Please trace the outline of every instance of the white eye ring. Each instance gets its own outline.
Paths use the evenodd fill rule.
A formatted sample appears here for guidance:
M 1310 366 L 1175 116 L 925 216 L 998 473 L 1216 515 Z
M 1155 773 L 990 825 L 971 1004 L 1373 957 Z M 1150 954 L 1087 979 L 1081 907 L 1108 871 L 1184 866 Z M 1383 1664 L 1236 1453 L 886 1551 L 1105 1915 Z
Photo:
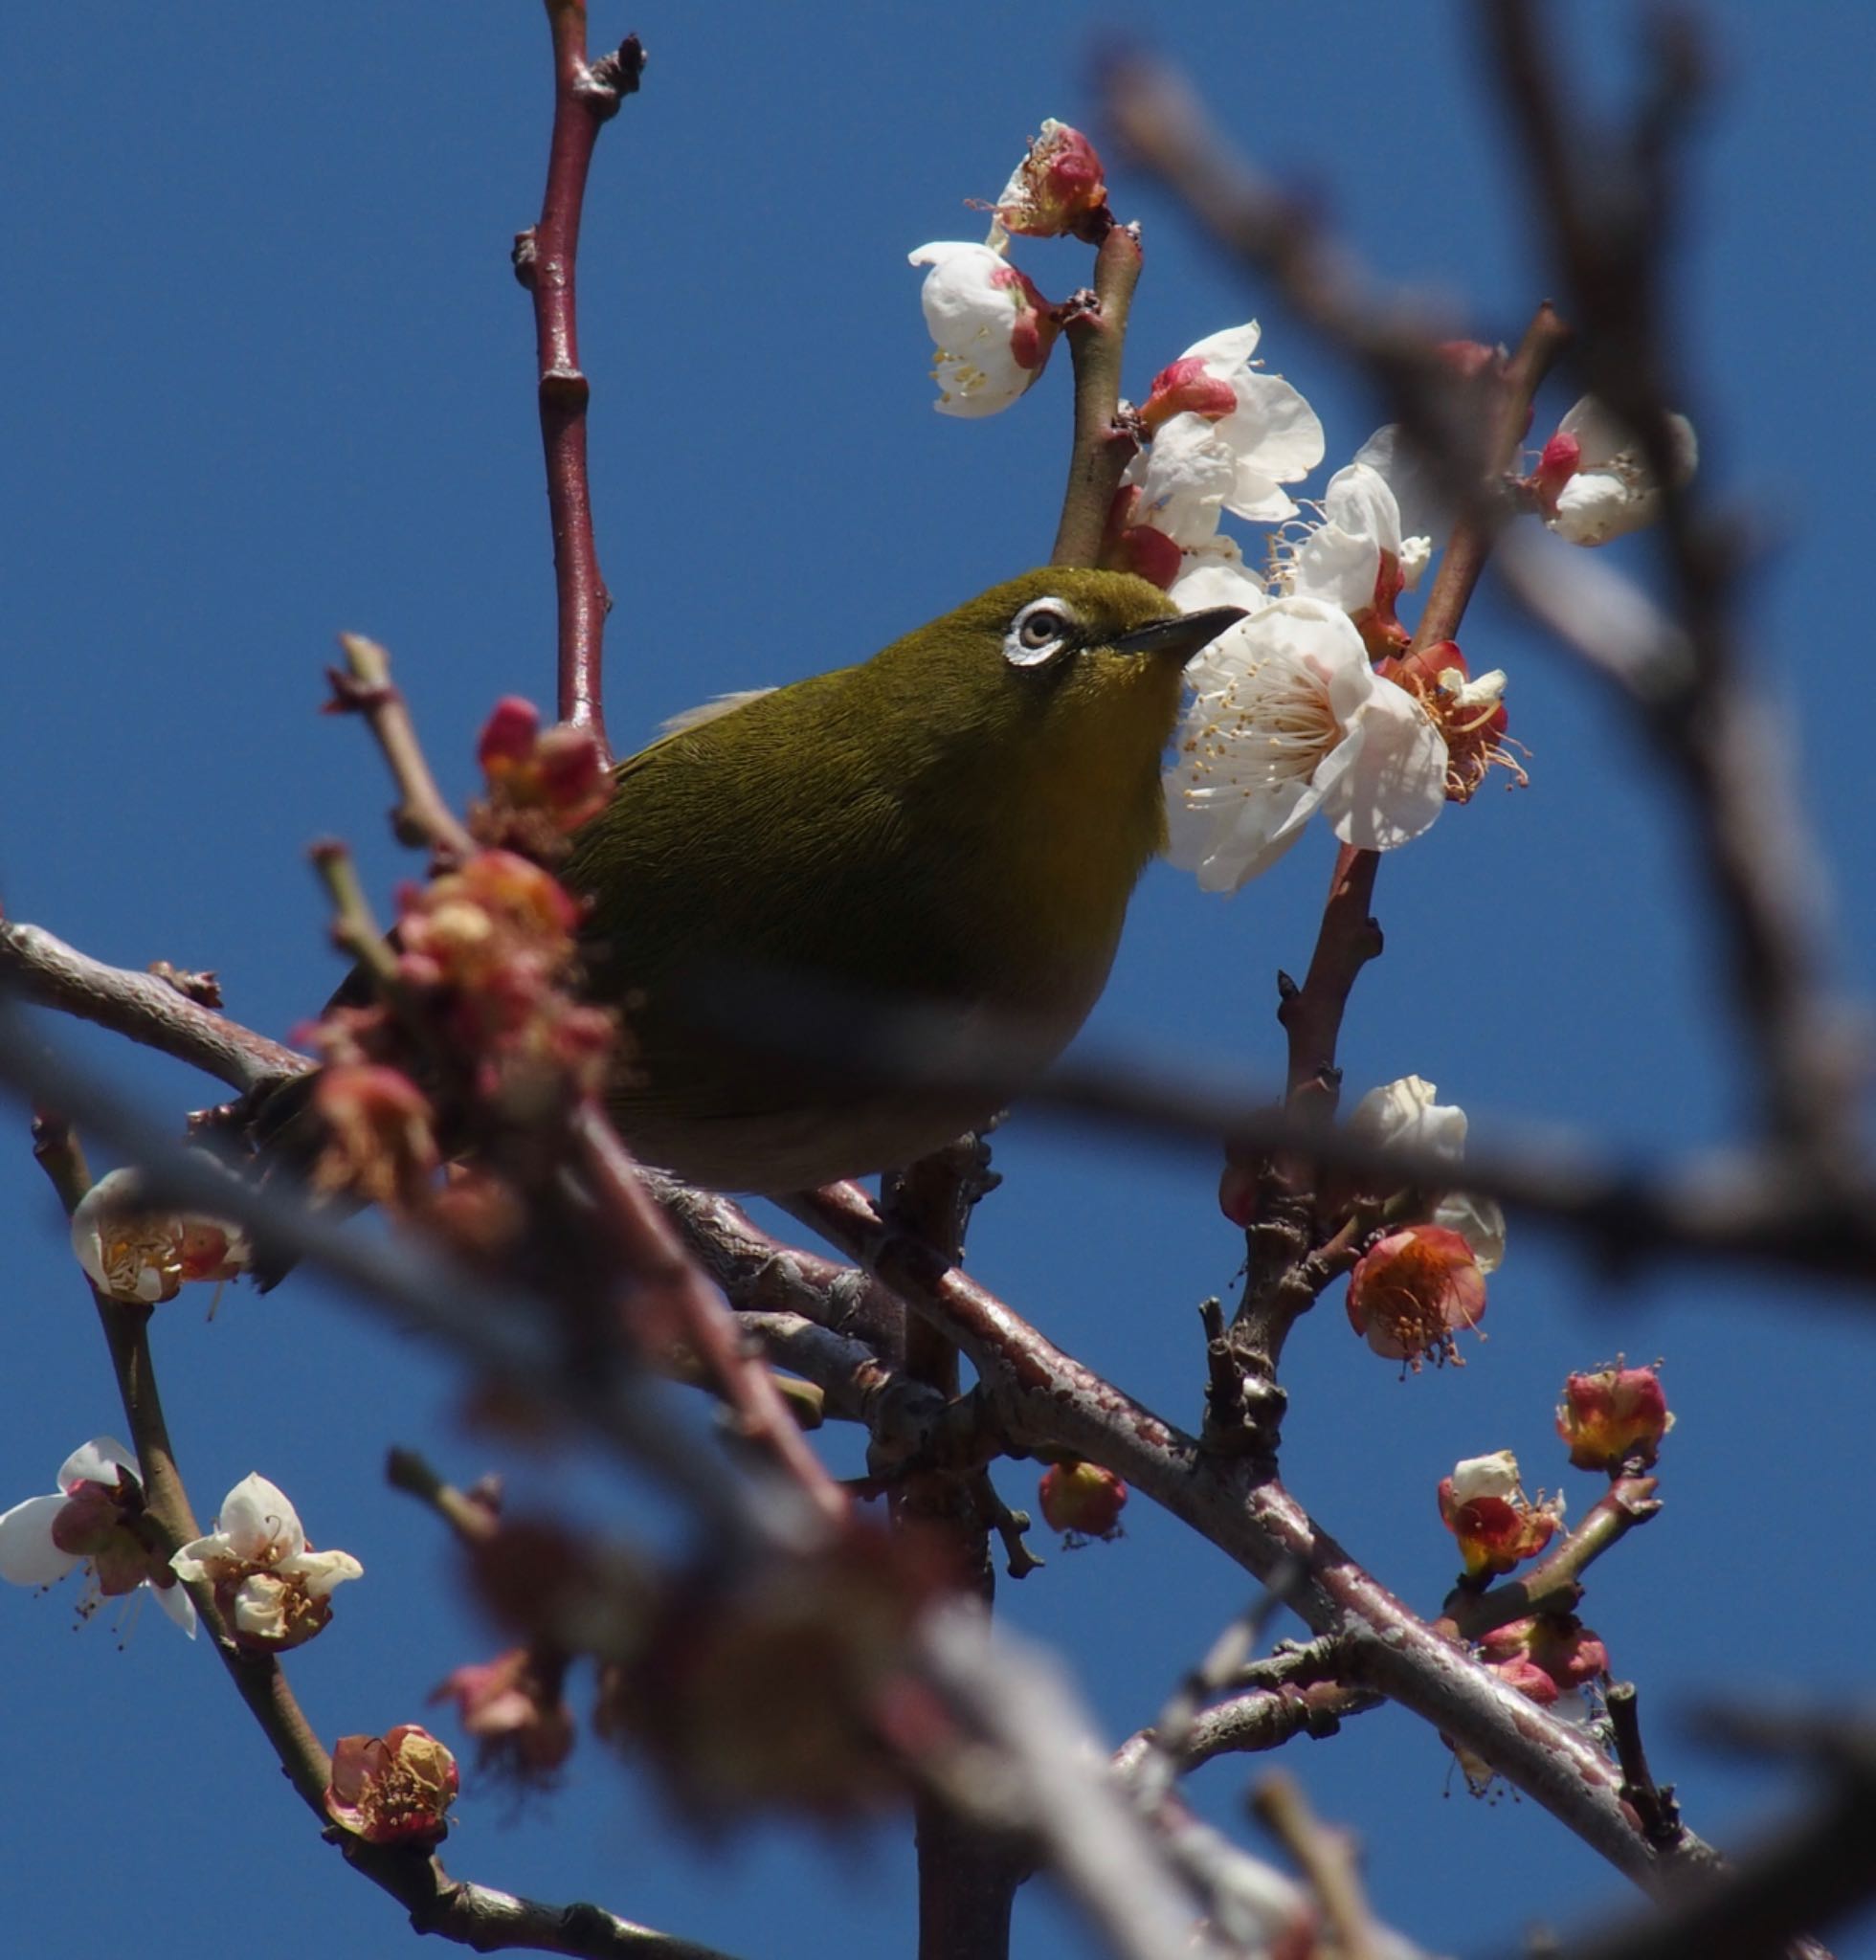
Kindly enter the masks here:
M 1063 649 L 1079 620 L 1073 607 L 1060 598 L 1045 596 L 1024 606 L 1016 614 L 1003 639 L 1002 650 L 1006 661 L 1016 667 L 1032 667 L 1046 663 Z

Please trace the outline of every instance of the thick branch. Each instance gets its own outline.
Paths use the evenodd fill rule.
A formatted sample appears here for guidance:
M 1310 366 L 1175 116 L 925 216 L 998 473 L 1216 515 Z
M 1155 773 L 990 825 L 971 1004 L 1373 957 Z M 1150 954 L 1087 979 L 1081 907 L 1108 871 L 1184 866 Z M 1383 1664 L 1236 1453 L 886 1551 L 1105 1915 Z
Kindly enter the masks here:
M 197 1068 L 243 1093 L 308 1072 L 315 1064 L 303 1056 L 188 999 L 168 983 L 150 974 L 109 967 L 71 947 L 42 928 L 26 923 L 0 920 L 0 986 L 10 987 L 25 999 L 100 1025 Z
M 1112 501 L 1125 469 L 1139 446 L 1136 438 L 1117 420 L 1127 323 L 1143 259 L 1136 227 L 1116 225 L 1106 234 L 1095 257 L 1094 304 L 1072 311 L 1065 325 L 1074 371 L 1074 420 L 1071 457 L 1061 514 L 1050 562 L 1060 566 L 1091 567 L 1098 565 Z

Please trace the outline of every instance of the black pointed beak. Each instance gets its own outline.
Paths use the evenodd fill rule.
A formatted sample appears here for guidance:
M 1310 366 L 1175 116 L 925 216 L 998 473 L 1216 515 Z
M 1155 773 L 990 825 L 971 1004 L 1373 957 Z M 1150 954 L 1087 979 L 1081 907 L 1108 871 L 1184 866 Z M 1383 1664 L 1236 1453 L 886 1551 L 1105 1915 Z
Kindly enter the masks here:
M 1224 605 L 1152 623 L 1118 637 L 1110 643 L 1112 650 L 1126 655 L 1146 654 L 1171 656 L 1183 665 L 1214 639 L 1247 615 L 1246 609 Z

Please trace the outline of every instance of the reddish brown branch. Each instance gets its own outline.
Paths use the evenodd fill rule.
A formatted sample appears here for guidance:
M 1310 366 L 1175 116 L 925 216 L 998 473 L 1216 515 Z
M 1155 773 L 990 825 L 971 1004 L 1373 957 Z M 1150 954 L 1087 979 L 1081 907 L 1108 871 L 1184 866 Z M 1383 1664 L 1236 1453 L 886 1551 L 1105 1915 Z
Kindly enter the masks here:
M 1351 991 L 1362 967 L 1383 950 L 1381 932 L 1370 910 L 1380 854 L 1345 845 L 1338 853 L 1315 947 L 1303 987 L 1284 993 L 1278 1013 L 1288 1038 L 1287 1096 L 1293 1109 L 1304 1103 L 1323 1119 L 1332 1115 L 1338 1099 L 1339 1074 L 1335 1060 L 1339 1031 Z
M 1065 323 L 1074 374 L 1073 443 L 1063 504 L 1050 562 L 1060 566 L 1093 567 L 1099 563 L 1110 507 L 1127 465 L 1138 449 L 1137 438 L 1117 420 L 1128 317 L 1143 262 L 1137 227 L 1115 225 L 1106 233 L 1096 256 L 1093 305 L 1074 306 Z
M 586 0 L 546 0 L 554 54 L 555 104 L 541 219 L 515 241 L 516 274 L 532 295 L 536 326 L 538 390 L 556 576 L 559 718 L 590 730 L 606 752 L 601 673 L 605 621 L 612 603 L 599 568 L 593 531 L 587 453 L 588 380 L 579 364 L 575 276 L 584 191 L 599 128 L 637 88 L 647 56 L 636 34 L 626 38 L 614 55 L 588 63 Z
M 1113 1471 L 1266 1582 L 1284 1586 L 1285 1599 L 1315 1632 L 1349 1637 L 1350 1683 L 1381 1691 L 1488 1762 L 1637 1882 L 1653 1889 L 1675 1870 L 1704 1863 L 1712 1855 L 1694 1838 L 1669 1858 L 1648 1845 L 1619 1803 L 1617 1771 L 1574 1731 L 1556 1722 L 1429 1627 L 1316 1526 L 1282 1486 L 1238 1458 L 1212 1453 L 1056 1348 L 996 1298 L 924 1246 L 888 1233 L 859 1188 L 841 1185 L 791 1198 L 790 1207 L 954 1339 L 980 1374 L 979 1392 L 1011 1439 L 1023 1447 L 1065 1449 Z
M 1446 545 L 1413 638 L 1411 651 L 1419 652 L 1439 641 L 1457 638 L 1465 612 L 1488 558 L 1504 510 L 1502 499 L 1492 496 L 1500 478 L 1516 469 L 1537 392 L 1571 338 L 1571 329 L 1547 301 L 1539 305 L 1497 385 L 1494 422 L 1487 439 L 1485 479 L 1462 509 Z

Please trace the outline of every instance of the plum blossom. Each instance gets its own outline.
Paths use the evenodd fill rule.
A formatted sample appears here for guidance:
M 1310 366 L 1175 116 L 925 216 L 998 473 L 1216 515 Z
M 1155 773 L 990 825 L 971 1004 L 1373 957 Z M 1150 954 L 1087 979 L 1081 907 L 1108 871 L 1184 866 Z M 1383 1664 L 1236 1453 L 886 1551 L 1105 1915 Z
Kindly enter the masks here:
M 1038 378 L 1059 329 L 1048 303 L 1031 281 L 990 245 L 937 240 L 909 254 L 910 264 L 929 267 L 921 294 L 927 326 L 936 348 L 932 371 L 941 390 L 936 410 L 959 417 L 983 417 L 1008 407 Z
M 1166 779 L 1172 862 L 1195 873 L 1205 889 L 1233 891 L 1283 856 L 1319 808 L 1342 842 L 1385 851 L 1417 837 L 1433 823 L 1445 800 L 1446 746 L 1421 704 L 1408 692 L 1375 674 L 1348 615 L 1315 599 L 1285 599 L 1272 603 L 1212 641 L 1187 670 L 1195 696 L 1175 738 L 1179 759 Z
M 225 1281 L 247 1268 L 253 1255 L 245 1235 L 233 1223 L 149 1206 L 138 1172 L 123 1168 L 99 1179 L 75 1208 L 70 1226 L 73 1250 L 91 1283 L 106 1297 L 125 1303 L 154 1304 L 174 1299 L 187 1281 Z
M 517 1646 L 487 1661 L 457 1667 L 429 1696 L 430 1702 L 454 1701 L 461 1725 L 480 1744 L 481 1765 L 520 1785 L 548 1785 L 574 1746 L 574 1725 L 562 1698 L 567 1659 L 561 1654 Z
M 1475 1327 L 1485 1309 L 1485 1282 L 1469 1245 L 1459 1233 L 1439 1225 L 1416 1224 L 1387 1233 L 1364 1254 L 1350 1275 L 1346 1307 L 1351 1325 L 1381 1357 L 1400 1361 L 1417 1373 L 1426 1358 L 1459 1364 L 1455 1337 L 1462 1328 Z
M 1562 1496 L 1547 1501 L 1541 1491 L 1535 1503 L 1523 1491 L 1516 1457 L 1508 1450 L 1461 1461 L 1438 1488 L 1440 1516 L 1458 1540 L 1467 1578 L 1479 1579 L 1506 1573 L 1545 1548 L 1561 1523 L 1565 1507 Z
M 1530 482 L 1549 528 L 1574 545 L 1596 546 L 1652 523 L 1659 515 L 1662 489 L 1636 436 L 1592 395 L 1574 403 L 1546 445 Z M 1698 465 L 1698 444 L 1692 425 L 1684 415 L 1667 415 L 1675 485 L 1690 480 Z
M 1280 485 L 1300 479 L 1323 460 L 1325 442 L 1321 422 L 1298 390 L 1282 377 L 1258 371 L 1250 363 L 1262 330 L 1254 322 L 1202 339 L 1156 377 L 1138 414 L 1151 439 L 1150 448 L 1129 466 L 1127 482 L 1141 489 L 1140 519 L 1192 550 L 1215 535 L 1222 510 L 1254 522 L 1280 523 L 1296 515 L 1297 507 Z
M 81 1568 L 87 1572 L 87 1589 L 78 1611 L 87 1618 L 103 1598 L 126 1595 L 147 1588 L 169 1617 L 193 1638 L 198 1621 L 192 1602 L 141 1526 L 145 1513 L 144 1489 L 138 1459 L 114 1437 L 99 1437 L 78 1447 L 58 1469 L 55 1493 L 26 1500 L 0 1514 L 0 1579 L 21 1585 L 44 1588 Z
M 1287 544 L 1279 578 L 1290 595 L 1317 599 L 1339 608 L 1353 621 L 1372 656 L 1405 652 L 1411 636 L 1395 613 L 1399 593 L 1414 587 L 1430 557 L 1430 541 L 1422 536 L 1404 538 L 1400 509 L 1394 491 L 1380 470 L 1357 460 L 1331 477 L 1322 501 L 1322 519 Z
M 419 1726 L 404 1723 L 378 1736 L 354 1735 L 339 1738 L 332 1750 L 330 1781 L 324 1799 L 326 1812 L 341 1828 L 374 1844 L 435 1845 L 448 1834 L 448 1811 L 458 1793 L 459 1775 L 452 1751 Z
M 1436 1083 L 1412 1074 L 1365 1094 L 1349 1119 L 1351 1133 L 1383 1147 L 1396 1144 L 1457 1168 L 1463 1159 L 1469 1120 L 1461 1106 L 1438 1103 Z M 1467 1240 L 1482 1275 L 1495 1272 L 1504 1260 L 1507 1232 L 1503 1211 L 1496 1201 L 1459 1192 L 1443 1192 L 1431 1214 L 1431 1222 L 1458 1233 Z
M 212 1583 L 218 1604 L 238 1644 L 258 1650 L 280 1651 L 302 1644 L 323 1629 L 331 1618 L 330 1593 L 340 1583 L 363 1576 L 361 1563 L 346 1552 L 312 1550 L 292 1503 L 275 1484 L 253 1472 L 227 1493 L 214 1531 L 181 1548 L 169 1562 L 179 1578 Z
M 999 232 L 1031 236 L 1058 236 L 1068 233 L 1094 240 L 1111 224 L 1102 161 L 1084 133 L 1053 118 L 1045 120 L 993 208 Z

